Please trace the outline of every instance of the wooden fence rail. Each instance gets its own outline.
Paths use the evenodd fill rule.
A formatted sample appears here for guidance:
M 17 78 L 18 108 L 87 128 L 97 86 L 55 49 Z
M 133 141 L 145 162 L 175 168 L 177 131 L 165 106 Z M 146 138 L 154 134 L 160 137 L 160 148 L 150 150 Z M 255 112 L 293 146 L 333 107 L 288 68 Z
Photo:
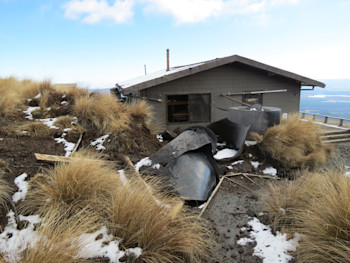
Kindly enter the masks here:
M 306 115 L 310 115 L 312 116 L 312 120 L 316 120 L 317 117 L 320 117 L 324 119 L 323 123 L 328 123 L 329 118 L 330 119 L 334 119 L 338 121 L 339 119 L 339 123 L 338 126 L 342 126 L 344 125 L 344 121 L 346 121 L 350 122 L 350 119 L 345 118 L 341 117 L 330 116 L 326 115 L 312 113 L 304 112 L 300 112 L 302 120 L 303 119 L 304 119 Z

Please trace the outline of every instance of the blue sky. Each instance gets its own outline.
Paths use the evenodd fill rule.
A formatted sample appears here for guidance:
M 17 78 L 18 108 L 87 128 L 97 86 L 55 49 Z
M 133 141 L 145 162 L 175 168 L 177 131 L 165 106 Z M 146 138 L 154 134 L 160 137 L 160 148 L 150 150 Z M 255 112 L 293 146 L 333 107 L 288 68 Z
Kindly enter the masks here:
M 116 0 L 66 0 L 62 1 L 48 0 L 0 0 L 0 77 L 15 76 L 19 78 L 31 78 L 37 80 L 50 79 L 55 83 L 68 83 L 75 82 L 91 88 L 110 88 L 117 82 L 143 75 L 146 64 L 148 73 L 166 68 L 166 48 L 170 49 L 170 66 L 177 66 L 236 54 L 315 79 L 350 79 L 350 0 Z

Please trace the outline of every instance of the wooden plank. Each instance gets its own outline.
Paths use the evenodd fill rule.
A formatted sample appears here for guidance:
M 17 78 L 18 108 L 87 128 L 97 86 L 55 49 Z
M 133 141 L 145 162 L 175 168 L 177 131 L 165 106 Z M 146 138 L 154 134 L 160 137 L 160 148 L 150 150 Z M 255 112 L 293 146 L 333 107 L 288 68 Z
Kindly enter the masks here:
M 68 157 L 52 155 L 36 153 L 34 153 L 35 157 L 38 160 L 36 161 L 40 161 L 48 163 L 65 162 L 70 162 L 72 159 Z
M 75 159 L 74 157 L 68 157 L 53 155 L 46 154 L 34 153 L 36 159 L 41 162 L 50 163 L 66 162 L 70 162 Z M 116 164 L 116 162 L 112 161 L 101 160 L 95 159 L 91 159 L 92 161 L 97 162 L 101 162 L 105 165 L 110 165 L 112 166 Z M 79 158 L 75 158 L 77 159 L 79 159 Z

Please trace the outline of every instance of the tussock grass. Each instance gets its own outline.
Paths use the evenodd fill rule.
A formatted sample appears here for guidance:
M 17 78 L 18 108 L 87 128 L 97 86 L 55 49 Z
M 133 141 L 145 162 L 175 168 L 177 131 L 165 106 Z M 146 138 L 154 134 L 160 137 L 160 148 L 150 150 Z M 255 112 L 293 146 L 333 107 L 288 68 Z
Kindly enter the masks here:
M 209 234 L 202 221 L 196 217 L 192 216 L 183 207 L 183 203 L 180 199 L 160 192 L 160 186 L 153 180 L 148 181 L 148 186 L 135 174 L 126 172 L 127 183 L 120 181 L 118 172 L 106 166 L 95 156 L 76 155 L 77 159 L 69 163 L 57 165 L 55 169 L 36 176 L 30 182 L 30 190 L 22 208 L 23 212 L 38 213 L 44 215 L 53 207 L 57 207 L 73 214 L 87 207 L 98 217 L 98 224 L 105 224 L 114 236 L 120 239 L 121 248 L 141 247 L 143 251 L 141 258 L 141 262 L 203 262 L 203 258 L 206 258 L 210 250 Z
M 268 184 L 268 193 L 263 196 L 264 200 L 264 211 L 268 212 L 270 222 L 273 229 L 277 231 L 288 232 L 294 229 L 300 225 L 300 221 L 295 217 L 296 212 L 307 208 L 310 200 L 318 190 L 318 178 L 311 175 L 307 177 L 300 177 L 293 181 L 286 181 L 277 184 L 271 183 Z
M 67 214 L 61 209 L 52 208 L 47 212 L 39 229 L 39 238 L 33 246 L 29 246 L 22 254 L 21 262 L 36 263 L 68 263 L 87 262 L 89 261 L 77 257 L 81 248 L 85 245 L 82 239 L 79 243 L 78 238 L 83 234 L 98 230 L 98 226 L 95 222 L 96 218 L 86 209 L 80 211 L 73 215 Z
M 125 111 L 125 106 L 117 101 L 116 97 L 108 94 L 101 93 L 101 94 L 98 93 L 91 96 L 82 96 L 76 99 L 74 107 L 74 112 L 77 116 L 82 126 L 88 130 L 93 130 L 97 131 L 101 133 L 117 133 L 121 131 L 125 130 L 129 128 L 128 123 L 130 115 Z
M 151 117 L 152 115 L 151 111 L 151 107 L 146 101 L 142 100 L 135 102 L 131 102 L 131 103 L 127 105 L 127 110 L 133 118 L 140 118 L 144 119 L 147 117 Z
M 26 80 L 20 81 L 15 78 L 11 77 L 9 78 L 0 79 L 0 115 L 3 117 L 10 117 L 16 115 L 18 110 L 17 111 L 18 106 L 25 103 L 25 99 L 33 97 L 38 94 L 40 88 L 40 84 L 30 80 Z
M 300 243 L 299 256 L 301 262 L 349 262 L 350 252 L 350 178 L 346 177 L 341 174 L 335 173 L 329 173 L 326 175 L 314 175 L 318 180 L 320 191 L 311 200 L 307 209 L 298 211 L 297 218 L 302 222 L 297 231 L 304 235 Z
M 331 146 L 323 143 L 320 138 L 320 131 L 318 126 L 312 122 L 300 120 L 298 114 L 295 114 L 288 117 L 287 120 L 283 120 L 280 125 L 273 126 L 267 130 L 263 136 L 256 135 L 252 135 L 258 143 L 257 145 L 262 155 L 275 161 L 278 166 L 285 168 L 313 168 L 326 163 L 327 159 L 332 148 Z
M 57 118 L 58 119 L 54 122 L 54 126 L 58 127 L 63 130 L 63 129 L 72 127 L 72 123 L 74 122 L 74 118 L 73 116 L 65 115 L 66 116 L 61 116 Z
M 5 172 L 7 169 L 7 167 L 6 162 L 0 159 L 0 207 L 1 209 L 6 208 L 9 199 L 10 201 L 11 199 L 11 195 L 12 189 L 8 183 L 4 178 Z
M 3 134 L 11 136 L 26 137 L 44 137 L 51 136 L 54 132 L 54 130 L 49 128 L 49 127 L 41 122 L 28 122 L 26 123 L 21 125 L 5 126 L 0 128 L 0 134 Z
M 90 153 L 81 154 L 77 153 L 69 164 L 62 163 L 56 166 L 55 169 L 47 170 L 45 173 L 37 175 L 30 181 L 30 189 L 23 206 L 25 213 L 34 211 L 34 213 L 38 212 L 42 216 L 53 206 L 62 207 L 67 206 L 79 210 L 87 206 L 93 206 L 100 197 L 109 197 L 112 192 L 118 187 L 119 182 L 118 177 L 118 173 L 104 166 L 98 155 Z
M 350 178 L 343 175 L 343 172 L 329 171 L 325 173 L 312 173 L 304 175 L 296 180 L 280 186 L 270 186 L 270 192 L 265 203 L 266 205 L 265 210 L 269 212 L 271 221 L 273 223 L 275 230 L 283 229 L 289 233 L 298 232 L 302 235 L 297 253 L 297 262 L 349 262 L 350 250 Z M 281 213 L 282 209 L 286 212 Z

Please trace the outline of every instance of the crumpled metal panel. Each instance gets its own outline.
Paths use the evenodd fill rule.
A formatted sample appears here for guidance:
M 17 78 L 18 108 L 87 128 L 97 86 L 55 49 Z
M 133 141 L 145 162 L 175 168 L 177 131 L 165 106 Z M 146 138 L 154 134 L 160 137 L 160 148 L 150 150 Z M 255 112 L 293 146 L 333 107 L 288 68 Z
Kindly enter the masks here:
M 199 152 L 187 152 L 176 159 L 173 163 L 168 165 L 165 170 L 169 170 L 169 180 L 174 189 L 177 191 L 180 196 L 187 200 L 205 201 L 209 198 L 211 193 L 215 187 L 217 183 L 217 177 L 215 173 L 214 169 L 206 154 Z
M 216 149 L 216 138 L 209 134 L 206 127 L 202 127 L 196 126 L 191 131 L 191 128 L 186 130 L 179 135 L 174 139 L 167 144 L 158 151 L 149 157 L 153 163 L 167 164 L 171 160 L 178 157 L 187 152 L 199 149 L 208 144 L 210 144 L 212 149 L 212 153 L 215 153 Z
M 219 169 L 212 155 L 216 152 L 217 140 L 215 134 L 207 128 L 202 126 L 195 126 L 186 130 L 158 151 L 149 157 L 153 164 L 160 164 L 159 170 L 154 171 L 157 175 L 167 179 L 174 190 L 183 198 L 189 200 L 203 201 L 207 200 L 218 181 L 218 177 L 220 173 Z
M 214 122 L 207 126 L 210 129 L 217 135 L 218 135 L 220 139 L 226 142 L 227 147 L 233 149 L 237 150 L 237 151 L 236 155 L 232 158 L 236 158 L 240 156 L 244 148 L 244 143 L 248 134 L 251 125 L 247 125 L 234 122 L 231 121 L 227 118 L 226 118 L 215 122 Z

